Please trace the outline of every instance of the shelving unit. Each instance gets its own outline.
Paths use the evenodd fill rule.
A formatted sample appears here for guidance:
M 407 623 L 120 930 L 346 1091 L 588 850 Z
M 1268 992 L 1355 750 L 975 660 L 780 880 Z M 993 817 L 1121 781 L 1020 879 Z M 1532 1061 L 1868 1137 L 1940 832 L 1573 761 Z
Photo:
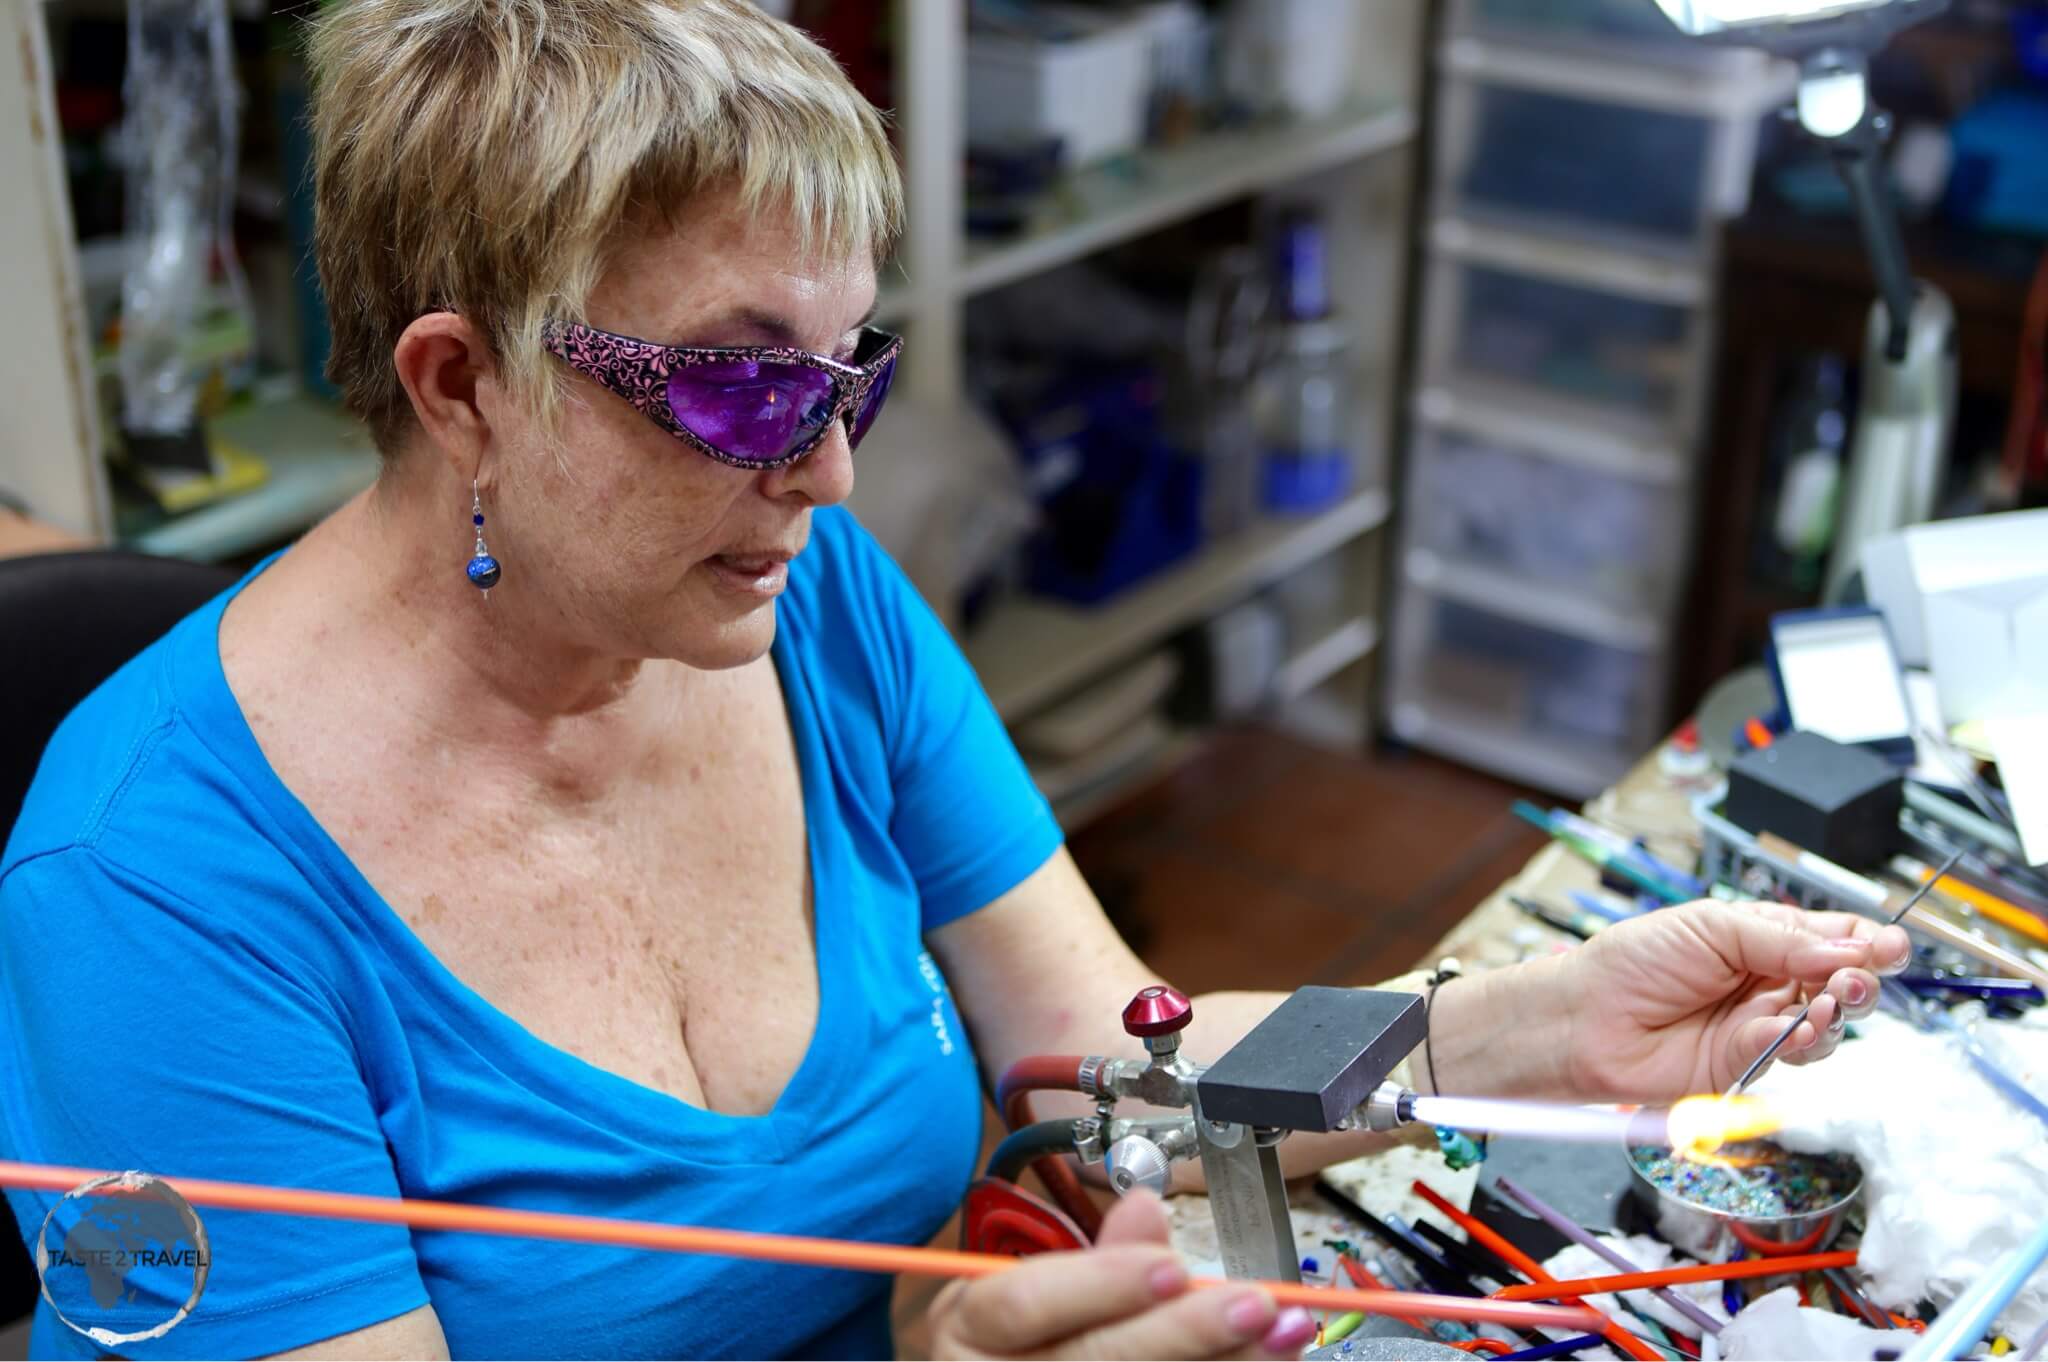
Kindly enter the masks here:
M 1261 520 L 1092 610 L 1027 597 L 999 602 L 963 643 L 1005 719 L 1017 724 L 1213 614 L 1333 557 L 1348 584 L 1344 610 L 1295 641 L 1273 689 L 1275 714 L 1316 714 L 1318 732 L 1366 733 L 1370 662 L 1381 633 L 1376 597 L 1377 533 L 1393 508 L 1384 477 L 1401 343 L 1395 299 L 1403 295 L 1426 0 L 1378 0 L 1360 9 L 1351 97 L 1330 116 L 1203 136 L 1075 172 L 1045 196 L 1021 233 L 997 240 L 965 234 L 967 0 L 898 0 L 892 18 L 897 55 L 895 120 L 905 173 L 908 215 L 897 258 L 883 272 L 876 316 L 910 338 L 898 386 L 927 410 L 944 411 L 965 401 L 963 313 L 975 298 L 1236 201 L 1277 193 L 1318 206 L 1329 237 L 1334 301 L 1354 332 L 1356 440 L 1369 476 L 1343 500 L 1315 515 Z M 83 348 L 76 245 L 71 240 L 55 139 L 0 142 L 0 171 L 34 191 L 13 197 L 0 239 L 17 245 L 0 268 L 36 278 L 49 320 L 10 330 L 11 381 L 17 428 L 38 432 L 40 463 L 31 471 L 0 465 L 0 481 L 28 490 L 50 519 L 103 540 L 114 535 Z M 370 484 L 378 462 L 362 429 L 314 398 L 293 397 L 237 413 L 220 431 L 270 464 L 265 486 L 228 502 L 134 531 L 127 543 L 154 552 L 203 559 L 231 558 L 289 538 Z M 44 5 L 14 9 L 24 62 L 0 68 L 0 101 L 49 127 L 55 123 Z M 1156 750 L 1060 804 L 1070 819 L 1193 751 L 1201 734 L 1177 729 Z M 67 367 L 67 343 L 82 351 Z
M 997 709 L 1006 719 L 1017 720 L 1169 635 L 1381 527 L 1391 508 L 1385 490 L 1371 487 L 1314 516 L 1295 519 L 1272 518 L 1216 544 L 1096 609 L 1085 609 L 1028 597 L 1003 604 L 966 639 L 966 651 Z
M 50 131 L 57 127 L 56 84 L 42 6 L 14 3 L 0 11 L 0 30 L 12 59 L 0 63 L 0 179 L 9 189 L 0 199 L 0 268 L 9 304 L 8 326 L 0 329 L 0 409 L 7 413 L 7 440 L 0 447 L 0 476 L 11 490 L 57 527 L 82 536 L 104 537 L 112 520 L 107 481 L 99 459 L 98 411 L 92 398 L 90 350 L 84 326 L 80 264 L 63 163 Z
M 1604 411 L 1593 405 L 1564 398 L 1521 384 L 1449 373 L 1427 383 L 1415 397 L 1414 412 L 1419 424 L 1528 448 L 1558 462 L 1651 481 L 1678 483 L 1687 475 L 1686 457 L 1664 430 L 1627 412 Z
M 1403 560 L 1406 581 L 1440 598 L 1490 610 L 1576 638 L 1631 651 L 1651 651 L 1659 646 L 1665 627 L 1663 620 L 1651 611 L 1619 609 L 1584 594 L 1554 591 L 1515 575 L 1467 561 L 1444 558 L 1427 549 L 1411 548 Z
M 1391 711 L 1391 726 L 1404 739 L 1461 762 L 1538 788 L 1565 791 L 1599 788 L 1610 765 L 1603 753 L 1579 742 L 1533 736 L 1522 727 L 1487 710 L 1441 699 L 1428 703 L 1396 702 Z
M 1618 233 L 1591 240 L 1442 215 L 1431 225 L 1429 243 L 1442 256 L 1604 290 L 1620 296 L 1683 306 L 1695 306 L 1707 299 L 1709 282 L 1698 261 L 1653 238 L 1637 237 L 1630 241 Z
M 1415 114 L 1406 103 L 1378 101 L 1327 118 L 1270 129 L 1210 135 L 1180 147 L 1140 154 L 1127 166 L 1087 170 L 1069 177 L 1057 196 L 1048 198 L 1030 227 L 1018 239 L 970 244 L 964 252 L 957 285 L 968 296 L 1017 281 L 1243 197 L 1404 144 L 1415 134 Z
M 1113 765 L 1103 777 L 1070 790 L 1049 792 L 1056 814 L 1063 827 L 1070 832 L 1081 828 L 1124 798 L 1132 790 L 1165 779 L 1200 753 L 1206 738 L 1197 730 L 1168 729 L 1163 738 L 1147 747 L 1136 759 Z
M 1711 358 L 1715 226 L 1745 204 L 1761 119 L 1791 92 L 1790 73 L 1759 53 L 1660 42 L 1615 0 L 1533 7 L 1506 0 L 1454 0 L 1435 62 L 1438 76 L 1416 383 L 1406 461 L 1407 490 L 1386 701 L 1389 724 L 1404 739 L 1509 777 L 1566 794 L 1587 795 L 1609 784 L 1655 734 L 1671 660 L 1673 607 L 1687 552 L 1685 526 Z
M 994 241 L 962 237 L 964 0 L 903 0 L 904 65 L 899 74 L 911 222 L 881 310 L 910 336 L 904 383 L 920 400 L 936 406 L 960 400 L 962 313 L 973 299 L 1239 199 L 1275 192 L 1317 204 L 1332 239 L 1332 281 L 1338 308 L 1355 329 L 1360 366 L 1356 446 L 1367 468 L 1385 469 L 1401 340 L 1395 301 L 1403 294 L 1426 0 L 1373 0 L 1356 33 L 1354 98 L 1328 118 L 1204 137 L 1072 174 L 1029 215 L 1023 233 Z M 1371 667 L 1381 630 L 1375 578 L 1393 497 L 1376 477 L 1333 506 L 1311 517 L 1263 519 L 1093 609 L 1026 597 L 999 602 L 962 643 L 1005 721 L 1018 726 L 1182 632 L 1311 566 L 1335 559 L 1348 585 L 1344 609 L 1293 650 L 1277 676 L 1270 701 L 1275 719 L 1328 742 L 1356 745 L 1369 732 Z M 1104 759 L 1102 777 L 1071 791 L 1050 791 L 1062 820 L 1075 827 L 1132 787 L 1157 779 L 1200 747 L 1200 731 L 1176 729 L 1137 760 Z
M 1375 618 L 1360 616 L 1344 620 L 1293 655 L 1282 667 L 1274 685 L 1275 699 L 1283 705 L 1311 694 L 1326 680 L 1369 656 L 1378 643 L 1379 629 Z

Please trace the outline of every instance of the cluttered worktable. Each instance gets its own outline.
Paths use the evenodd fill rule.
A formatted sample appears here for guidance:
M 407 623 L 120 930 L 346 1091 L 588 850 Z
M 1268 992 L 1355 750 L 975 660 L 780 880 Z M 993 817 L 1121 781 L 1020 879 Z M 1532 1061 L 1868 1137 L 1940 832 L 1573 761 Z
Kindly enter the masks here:
M 1873 1357 L 1933 1347 L 1943 1325 L 1965 1334 L 1934 1355 L 2029 1355 L 2048 1333 L 2048 1271 L 2030 1287 L 2018 1268 L 2048 1204 L 2048 1009 L 2038 1006 L 2048 974 L 2047 931 L 2030 938 L 1978 917 L 1960 888 L 1939 915 L 2013 963 L 2001 971 L 1914 933 L 1924 955 L 1908 975 L 1919 997 L 1861 1022 L 1826 1065 L 1767 1073 L 1754 1090 L 1765 1098 L 1788 1082 L 1831 1109 L 1870 1108 L 1875 1094 L 1896 1094 L 1880 1117 L 1846 1115 L 1797 1145 L 1822 1195 L 1760 1222 L 1684 1213 L 1645 1192 L 1622 1149 L 1496 1137 L 1479 1165 L 1455 1168 L 1434 1143 L 1410 1139 L 1287 1189 L 1303 1281 L 1487 1294 L 1521 1284 L 1536 1260 L 1561 1281 L 1699 1263 L 1698 1274 L 1721 1273 L 1721 1262 L 1793 1252 L 1808 1270 L 1739 1281 L 1718 1280 L 1585 1298 L 1626 1330 L 1579 1342 L 1419 1321 L 1323 1319 L 1334 1337 L 1310 1356 L 1423 1356 L 1433 1339 L 1470 1356 Z M 1715 805 L 1720 778 L 1695 750 L 1665 745 L 1578 812 L 1588 823 L 1642 845 L 1654 864 L 1689 870 L 1719 856 L 1745 889 L 1813 905 L 1815 857 L 1780 842 L 1763 851 L 1739 832 L 1745 848 L 1713 847 L 1698 804 Z M 1584 838 L 1553 830 L 1554 839 L 1416 963 L 1425 970 L 1452 956 L 1470 973 L 1565 949 L 1601 927 L 1600 902 L 1626 904 L 1634 886 L 1595 865 Z M 1202 1270 L 1220 1271 L 1218 1233 L 1208 1198 L 1191 1194 L 1170 1201 L 1176 1245 Z M 1981 1006 L 1944 1023 L 1941 1008 L 1974 997 Z M 1704 1171 L 1739 1188 L 1754 1173 Z M 1916 1005 L 1936 1021 L 1902 1020 Z M 1963 1326 L 1962 1314 L 1983 1314 L 1984 1324 Z M 2006 1020 L 1983 1020 L 1986 1001 Z
M 1336 1266 L 1329 1243 L 1357 1236 L 1364 1225 L 1328 1197 L 1326 1188 L 1403 1226 L 1443 1217 L 1411 1185 L 1419 1179 L 1461 1206 L 1468 1204 L 1480 1178 L 1477 1169 L 1451 1170 L 1434 1146 L 1406 1142 L 1327 1171 L 1317 1187 L 1297 1186 L 1289 1190 L 1297 1237 L 1303 1244 L 1304 1279 L 1327 1278 Z M 1533 918 L 1513 900 L 1553 901 L 1600 885 L 1600 871 L 1555 840 L 1463 917 L 1415 966 L 1428 971 L 1446 957 L 1456 957 L 1468 971 L 1495 968 L 1575 945 L 1572 933 Z M 1654 752 L 1585 807 L 1586 816 L 1645 840 L 1660 857 L 1689 862 L 1698 856 L 1699 829 L 1690 809 L 1694 791 L 1665 775 Z M 1176 1245 L 1199 1265 L 1216 1261 L 1219 1252 L 1208 1198 L 1192 1194 L 1175 1197 L 1170 1203 Z

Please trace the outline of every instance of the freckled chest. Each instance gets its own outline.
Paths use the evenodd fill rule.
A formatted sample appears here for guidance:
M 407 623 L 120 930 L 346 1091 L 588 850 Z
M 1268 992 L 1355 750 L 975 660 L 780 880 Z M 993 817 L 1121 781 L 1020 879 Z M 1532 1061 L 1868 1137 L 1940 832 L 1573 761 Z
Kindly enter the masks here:
M 818 1002 L 810 878 L 799 766 L 772 668 L 755 678 L 650 742 L 622 742 L 601 790 L 554 789 L 466 762 L 456 771 L 412 753 L 381 752 L 359 732 L 345 761 L 311 752 L 280 772 L 382 896 L 454 975 L 541 1039 L 629 1079 L 713 1110 L 754 1115 L 770 1109 L 809 1048 Z

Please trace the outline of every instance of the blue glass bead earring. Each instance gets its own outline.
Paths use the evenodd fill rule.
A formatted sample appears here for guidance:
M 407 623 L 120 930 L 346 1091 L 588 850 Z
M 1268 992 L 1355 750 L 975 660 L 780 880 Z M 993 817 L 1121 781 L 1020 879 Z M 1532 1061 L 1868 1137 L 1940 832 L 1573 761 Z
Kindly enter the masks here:
M 468 580 L 483 591 L 486 601 L 491 588 L 498 583 L 502 575 L 500 564 L 488 551 L 484 536 L 484 518 L 477 484 L 473 479 L 472 486 L 473 499 L 472 520 L 475 536 L 474 553 L 466 568 Z

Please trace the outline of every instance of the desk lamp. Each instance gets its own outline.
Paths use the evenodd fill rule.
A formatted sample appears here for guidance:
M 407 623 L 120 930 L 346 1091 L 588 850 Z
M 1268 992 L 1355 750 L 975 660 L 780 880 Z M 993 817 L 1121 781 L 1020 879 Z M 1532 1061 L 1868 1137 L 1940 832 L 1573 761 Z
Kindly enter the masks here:
M 1880 150 L 1891 120 L 1868 99 L 1868 60 L 1893 34 L 1944 10 L 1949 0 L 1655 0 L 1678 30 L 1695 39 L 1762 48 L 1800 63 L 1795 112 L 1802 129 L 1825 145 L 1845 182 L 1879 289 L 1867 327 L 1861 393 L 1824 595 L 1839 598 L 1867 540 L 1931 518 L 1938 497 L 1955 407 L 1955 318 L 1951 303 L 1938 289 L 1911 277 L 1896 209 L 1886 191 Z

